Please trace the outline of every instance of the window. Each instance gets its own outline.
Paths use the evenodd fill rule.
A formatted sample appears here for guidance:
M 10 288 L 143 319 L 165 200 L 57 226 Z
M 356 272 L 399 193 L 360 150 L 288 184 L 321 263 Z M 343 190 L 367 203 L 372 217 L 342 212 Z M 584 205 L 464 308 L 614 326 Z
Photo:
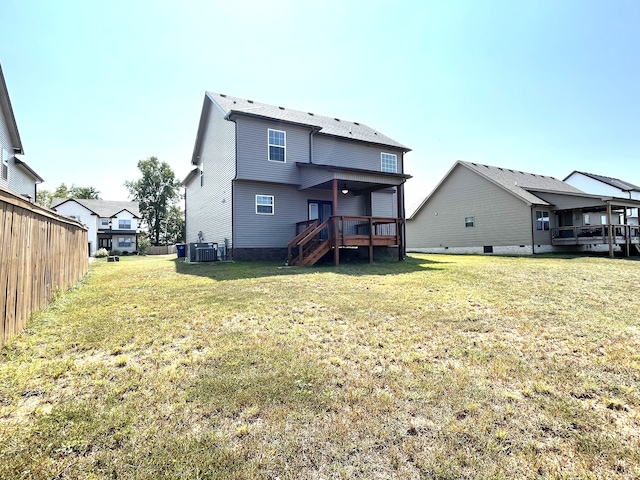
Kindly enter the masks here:
M 118 224 L 119 229 L 124 229 L 128 230 L 131 229 L 131 220 L 120 220 L 119 219 Z
M 590 214 L 586 214 L 586 212 L 583 217 L 583 225 L 591 225 L 590 216 Z
M 548 211 L 535 211 L 536 219 L 536 230 L 543 230 L 548 231 L 550 228 L 550 220 Z
M 109 219 L 105 218 L 101 219 L 101 226 L 106 227 L 110 226 L 109 225 Z
M 118 241 L 118 246 L 121 247 L 131 247 L 131 238 L 129 237 L 120 237 Z
M 472 216 L 470 217 L 465 217 L 465 227 L 474 227 L 474 217 Z
M 286 157 L 285 153 L 286 147 L 286 133 L 283 131 L 268 129 L 268 141 L 269 155 L 268 159 L 271 161 L 285 162 Z
M 256 214 L 260 214 L 273 215 L 274 213 L 274 197 L 269 195 L 256 195 Z
M 381 171 L 386 172 L 393 173 L 397 173 L 397 155 L 385 153 L 381 153 Z

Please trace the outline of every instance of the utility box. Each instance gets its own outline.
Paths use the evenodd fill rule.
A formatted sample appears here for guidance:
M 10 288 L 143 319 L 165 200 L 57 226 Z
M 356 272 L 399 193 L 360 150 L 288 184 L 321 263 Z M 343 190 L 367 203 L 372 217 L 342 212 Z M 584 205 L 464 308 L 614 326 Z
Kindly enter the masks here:
M 196 262 L 212 262 L 217 260 L 217 246 L 213 248 L 195 248 L 196 254 Z
M 188 248 L 187 256 L 190 262 L 211 262 L 217 260 L 217 250 L 218 244 L 209 242 L 205 243 L 189 243 Z

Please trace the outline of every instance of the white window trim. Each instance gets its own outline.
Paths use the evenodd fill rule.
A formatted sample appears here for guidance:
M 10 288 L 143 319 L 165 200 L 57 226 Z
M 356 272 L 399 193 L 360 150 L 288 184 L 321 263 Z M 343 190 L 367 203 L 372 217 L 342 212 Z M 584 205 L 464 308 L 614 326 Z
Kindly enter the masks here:
M 256 194 L 255 197 L 255 213 L 258 215 L 274 215 L 275 211 L 275 197 L 272 195 Z M 271 213 L 259 212 L 258 209 L 258 197 L 266 197 L 271 198 Z M 259 205 L 263 206 L 267 206 L 268 205 L 262 204 Z
M 286 131 L 279 130 L 273 129 L 268 129 L 268 133 L 267 138 L 268 142 L 267 155 L 268 161 L 281 164 L 286 162 L 287 157 L 286 152 Z M 270 147 L 274 147 L 283 148 L 284 152 L 284 160 L 280 161 L 281 160 L 272 160 L 270 157 Z M 275 132 L 282 133 L 284 137 L 284 145 L 279 145 L 271 144 L 270 139 L 270 132 Z
M 118 222 L 118 229 L 123 230 L 131 230 L 131 226 L 132 224 L 131 220 L 121 219 L 119 219 Z M 121 224 L 121 222 L 129 222 L 129 228 L 128 228 L 125 226 L 120 226 Z
M 397 155 L 395 154 L 385 152 L 381 152 L 381 171 L 387 173 L 398 173 L 398 162 Z M 394 171 L 384 170 L 384 156 L 386 155 L 395 158 L 395 169 Z

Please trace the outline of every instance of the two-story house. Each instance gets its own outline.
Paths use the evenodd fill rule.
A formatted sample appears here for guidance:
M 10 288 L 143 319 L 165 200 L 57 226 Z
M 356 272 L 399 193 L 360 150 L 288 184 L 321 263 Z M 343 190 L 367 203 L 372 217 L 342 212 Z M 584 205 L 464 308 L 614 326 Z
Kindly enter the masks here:
M 362 123 L 334 118 L 210 92 L 206 92 L 191 162 L 195 167 L 183 181 L 186 191 L 186 242 L 214 242 L 235 260 L 259 259 L 288 260 L 290 264 L 311 264 L 332 251 L 335 264 L 339 263 L 341 250 L 359 248 L 367 253 L 371 262 L 374 252 L 396 248 L 399 259 L 404 255 L 404 183 L 410 176 L 404 173 L 404 155 L 411 149 Z
M 0 66 L 0 186 L 29 198 L 35 200 L 37 184 L 42 183 L 43 179 L 23 161 L 17 158 L 17 154 L 24 154 L 23 148 L 10 100 L 1 65 Z
M 608 195 L 636 200 L 640 200 L 640 186 L 635 185 L 619 179 L 601 175 L 578 171 L 572 171 L 563 181 L 578 188 L 585 192 L 595 194 Z M 639 225 L 639 215 L 638 208 L 628 208 L 626 214 L 626 223 L 630 225 Z
M 89 242 L 88 249 L 89 255 L 93 255 L 97 249 L 104 248 L 110 251 L 117 250 L 124 252 L 132 252 L 137 251 L 137 241 L 140 230 L 141 218 L 138 202 L 126 201 L 114 201 L 60 198 L 54 198 L 51 208 L 62 214 L 87 225 Z

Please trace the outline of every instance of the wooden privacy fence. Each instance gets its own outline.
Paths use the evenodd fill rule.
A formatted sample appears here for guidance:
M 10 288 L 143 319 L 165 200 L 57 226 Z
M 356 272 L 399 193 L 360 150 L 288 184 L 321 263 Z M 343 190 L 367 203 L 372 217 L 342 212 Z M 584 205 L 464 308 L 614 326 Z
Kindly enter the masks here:
M 85 226 L 75 221 L 32 203 L 20 196 L 0 187 L 0 317 L 0 347 L 11 336 L 25 328 L 27 321 L 31 315 L 48 304 L 57 290 L 63 290 L 76 283 L 88 270 L 88 234 Z
M 145 253 L 148 255 L 165 255 L 169 254 L 176 253 L 176 249 L 175 245 L 169 245 L 165 246 L 151 246 L 147 248 Z

